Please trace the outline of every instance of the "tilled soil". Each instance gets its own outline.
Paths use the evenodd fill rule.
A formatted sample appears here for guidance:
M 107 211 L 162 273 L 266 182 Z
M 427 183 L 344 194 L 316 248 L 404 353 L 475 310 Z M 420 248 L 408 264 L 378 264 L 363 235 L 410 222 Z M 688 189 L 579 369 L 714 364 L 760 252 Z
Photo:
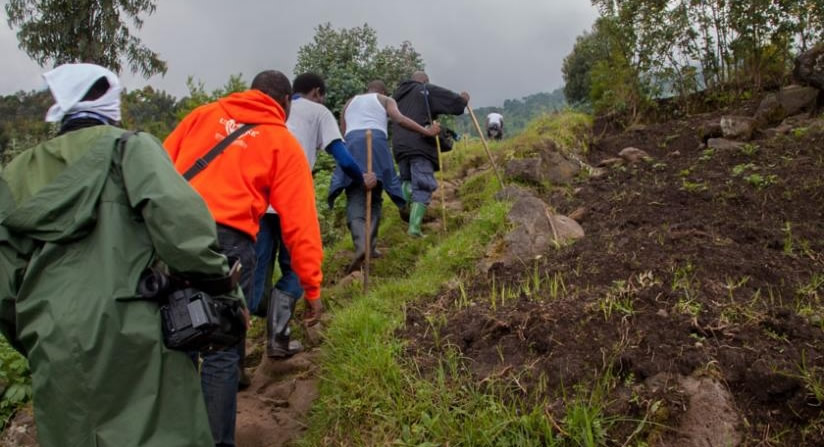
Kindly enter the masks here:
M 506 384 L 514 397 L 545 403 L 557 421 L 563 417 L 565 397 L 575 393 L 576 384 L 588 389 L 600 377 L 613 377 L 605 403 L 608 415 L 618 417 L 608 433 L 616 446 L 633 436 L 668 445 L 715 445 L 683 443 L 695 414 L 689 402 L 697 402 L 687 378 L 707 378 L 731 395 L 735 436 L 745 445 L 824 445 L 824 324 L 824 160 L 824 123 L 811 119 L 795 120 L 794 130 L 785 135 L 755 140 L 738 150 L 707 150 L 702 141 L 721 114 L 704 114 L 605 136 L 592 145 L 587 161 L 594 166 L 630 146 L 647 151 L 652 160 L 609 168 L 602 177 L 585 179 L 567 189 L 555 189 L 542 198 L 563 215 L 583 208 L 584 239 L 518 266 L 493 268 L 489 275 L 468 279 L 463 293 L 456 289 L 408 311 L 404 335 L 410 340 L 408 352 L 425 371 L 435 365 L 447 349 L 458 349 L 474 377 L 480 382 Z M 632 432 L 645 417 L 656 423 L 640 434 Z M 711 424 L 721 417 L 708 410 L 702 423 Z M 751 113 L 752 104 L 744 104 L 740 113 Z

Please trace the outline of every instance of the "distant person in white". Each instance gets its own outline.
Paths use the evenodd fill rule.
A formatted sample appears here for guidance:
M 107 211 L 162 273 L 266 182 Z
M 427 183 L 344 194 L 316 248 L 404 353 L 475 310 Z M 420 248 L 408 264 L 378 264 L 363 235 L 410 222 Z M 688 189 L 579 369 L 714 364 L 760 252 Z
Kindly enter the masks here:
M 503 136 L 503 127 L 504 129 L 503 115 L 497 112 L 492 112 L 487 115 L 486 120 L 486 124 L 487 134 L 488 138 L 493 139 L 500 140 Z

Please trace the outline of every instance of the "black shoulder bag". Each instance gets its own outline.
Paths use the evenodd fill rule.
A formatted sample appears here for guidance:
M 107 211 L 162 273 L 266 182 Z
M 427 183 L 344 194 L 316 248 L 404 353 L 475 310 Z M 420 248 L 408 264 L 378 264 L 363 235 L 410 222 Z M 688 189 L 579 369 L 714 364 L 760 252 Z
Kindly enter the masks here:
M 197 160 L 189 169 L 184 172 L 183 177 L 188 181 L 189 181 L 202 171 L 230 145 L 235 140 L 249 130 L 258 125 L 256 124 L 245 124 L 227 136 L 219 142 L 202 157 Z

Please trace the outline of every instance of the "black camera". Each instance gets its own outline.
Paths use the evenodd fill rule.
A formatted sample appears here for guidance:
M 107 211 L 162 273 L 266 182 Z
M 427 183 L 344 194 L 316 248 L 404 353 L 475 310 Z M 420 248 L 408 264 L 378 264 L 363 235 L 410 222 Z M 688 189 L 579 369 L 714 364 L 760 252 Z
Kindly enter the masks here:
M 141 278 L 138 288 L 138 293 L 147 299 L 155 300 L 161 304 L 160 310 L 165 345 L 171 349 L 186 351 L 207 350 L 218 350 L 234 346 L 241 342 L 245 333 L 245 321 L 240 303 L 237 301 L 213 296 L 201 289 L 205 288 L 214 290 L 224 289 L 221 294 L 229 293 L 236 285 L 235 275 L 225 278 L 222 286 L 215 287 L 219 280 L 212 279 L 208 281 L 206 287 L 201 287 L 168 275 L 157 269 L 147 269 Z M 239 263 L 231 271 L 239 270 Z

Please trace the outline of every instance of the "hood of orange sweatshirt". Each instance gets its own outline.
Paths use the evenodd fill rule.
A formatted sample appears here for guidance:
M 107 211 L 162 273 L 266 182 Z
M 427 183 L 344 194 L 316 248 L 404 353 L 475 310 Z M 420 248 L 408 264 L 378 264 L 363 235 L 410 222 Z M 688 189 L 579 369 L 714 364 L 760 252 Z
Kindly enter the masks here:
M 234 93 L 218 100 L 219 104 L 226 114 L 236 121 L 242 123 L 269 124 L 285 126 L 286 114 L 282 106 L 268 95 L 258 90 L 251 89 L 243 92 Z

